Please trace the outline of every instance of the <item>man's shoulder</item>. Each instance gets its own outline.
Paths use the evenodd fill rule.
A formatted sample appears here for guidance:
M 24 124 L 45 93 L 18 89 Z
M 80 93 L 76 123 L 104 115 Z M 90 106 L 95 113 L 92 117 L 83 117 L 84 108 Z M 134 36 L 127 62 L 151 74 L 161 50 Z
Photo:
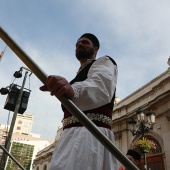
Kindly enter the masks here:
M 113 58 L 107 55 L 103 56 L 97 59 L 96 61 L 99 60 L 108 60 L 109 59 L 113 64 L 117 66 L 117 64 Z

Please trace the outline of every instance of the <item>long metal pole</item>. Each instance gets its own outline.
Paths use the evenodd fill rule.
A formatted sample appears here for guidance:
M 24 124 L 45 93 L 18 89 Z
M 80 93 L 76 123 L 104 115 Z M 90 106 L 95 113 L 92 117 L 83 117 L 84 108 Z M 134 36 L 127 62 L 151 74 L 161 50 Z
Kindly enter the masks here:
M 146 157 L 146 153 L 144 151 L 144 170 L 147 170 L 147 162 Z
M 147 164 L 146 155 L 145 151 L 143 151 L 144 161 L 144 170 L 147 170 Z M 141 126 L 142 136 L 142 140 L 144 140 L 144 132 L 145 134 L 144 130 L 145 126 L 144 127 L 144 122 L 141 122 Z
M 25 74 L 22 84 L 22 86 L 21 86 L 18 98 L 16 104 L 13 116 L 10 127 L 7 139 L 6 140 L 7 144 L 6 145 L 6 150 L 9 152 L 11 144 L 11 140 L 12 136 L 15 123 L 17 116 L 18 111 L 21 103 L 21 99 L 22 97 L 23 91 L 25 84 L 28 72 L 27 70 L 25 73 Z M 7 155 L 3 153 L 4 157 L 1 157 L 4 158 L 4 162 L 3 159 L 1 161 L 2 165 L 0 166 L 4 167 L 5 167 L 5 166 L 7 159 L 8 156 Z
M 19 162 L 6 150 L 1 144 L 0 147 L 13 161 L 23 170 L 26 170 L 23 166 L 19 164 Z
M 129 169 L 134 170 L 140 170 L 120 151 L 112 142 L 112 141 L 107 138 L 92 121 L 90 121 L 84 113 L 70 100 L 63 96 L 59 98 L 58 98 L 63 105 L 83 124 L 104 146 L 109 150 L 111 154 L 115 156 L 123 165 Z M 43 84 L 46 84 L 47 74 L 44 73 L 39 67 L 17 44 L 2 28 L 1 26 L 0 28 L 0 36 L 2 39 L 12 50 L 27 66 L 39 79 Z

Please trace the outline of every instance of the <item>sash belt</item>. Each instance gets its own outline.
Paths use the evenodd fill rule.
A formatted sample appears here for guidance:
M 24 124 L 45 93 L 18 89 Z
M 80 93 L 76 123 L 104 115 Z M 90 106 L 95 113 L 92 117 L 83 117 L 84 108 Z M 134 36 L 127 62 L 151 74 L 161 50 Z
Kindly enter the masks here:
M 111 118 L 103 114 L 95 113 L 87 113 L 86 116 L 98 126 L 105 127 L 109 128 L 110 130 L 110 127 L 112 120 Z M 76 123 L 80 123 L 78 119 L 74 116 L 70 116 L 70 117 L 63 119 L 62 124 L 63 122 L 63 129 L 69 127 L 74 127 L 80 125 Z M 81 124 L 80 126 L 82 126 Z

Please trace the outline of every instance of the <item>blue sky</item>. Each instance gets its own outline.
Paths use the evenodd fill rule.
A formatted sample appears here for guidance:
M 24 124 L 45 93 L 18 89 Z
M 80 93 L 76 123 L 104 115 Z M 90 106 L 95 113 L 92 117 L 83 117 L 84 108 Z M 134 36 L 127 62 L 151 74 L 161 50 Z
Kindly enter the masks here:
M 75 44 L 78 38 L 84 33 L 89 32 L 94 34 L 99 38 L 101 46 L 97 58 L 104 55 L 109 55 L 118 63 L 119 73 L 117 88 L 117 96 L 122 99 L 153 79 L 168 68 L 167 61 L 170 55 L 170 17 L 170 1 L 166 0 L 161 1 L 157 0 L 144 1 L 128 0 L 121 0 L 117 1 L 113 0 L 93 0 L 89 1 L 85 0 L 43 0 L 29 1 L 17 0 L 13 1 L 9 0 L 1 0 L 0 3 L 1 8 L 0 13 L 0 24 L 6 31 L 42 69 L 48 75 L 53 74 L 63 76 L 69 81 L 74 77 L 79 67 L 79 63 L 75 57 Z M 51 97 L 48 92 L 46 93 L 39 91 L 39 87 L 43 84 L 33 74 L 30 78 L 30 85 L 31 93 L 26 113 L 34 114 L 35 118 L 33 128 L 33 133 L 40 133 L 43 138 L 54 139 L 57 129 L 61 124 L 63 114 L 60 107 L 60 103 L 55 97 Z M 0 64 L 0 88 L 8 86 L 11 82 L 13 78 L 13 73 L 21 67 L 25 66 L 15 54 L 9 48 L 8 47 Z M 3 109 L 3 107 L 7 96 L 0 95 L 0 123 L 4 125 L 7 121 L 8 111 Z M 4 49 L 5 43 L 0 39 L 0 52 Z M 21 85 L 23 79 L 17 79 L 14 83 Z M 29 88 L 29 79 L 27 79 L 25 88 Z M 11 112 L 10 117 L 14 114 Z

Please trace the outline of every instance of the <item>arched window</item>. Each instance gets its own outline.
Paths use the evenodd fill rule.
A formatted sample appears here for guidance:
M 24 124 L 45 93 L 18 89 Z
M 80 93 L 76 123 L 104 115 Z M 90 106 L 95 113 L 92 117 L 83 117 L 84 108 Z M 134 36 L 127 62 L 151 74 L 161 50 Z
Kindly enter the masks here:
M 44 165 L 44 166 L 43 170 L 47 170 L 47 165 Z
M 143 136 L 147 139 L 151 140 L 152 141 L 156 144 L 156 149 L 152 149 L 147 153 L 146 154 L 147 165 L 148 169 L 159 170 L 165 170 L 164 161 L 163 155 L 163 151 L 161 145 L 161 144 L 158 137 L 157 138 L 153 136 L 149 135 L 147 135 Z M 143 153 L 140 153 L 142 157 L 140 163 L 140 168 L 138 169 L 144 170 L 144 157 Z M 141 139 L 142 139 L 141 137 L 139 138 L 135 138 L 131 145 L 131 148 L 133 148 L 133 144 L 136 140 Z
M 37 167 L 36 170 L 39 170 L 39 167 Z
M 162 149 L 160 143 L 153 137 L 149 135 L 145 135 L 145 138 L 150 140 L 154 142 L 156 145 L 156 149 L 151 149 L 149 153 L 146 154 L 148 155 L 152 155 L 162 153 Z M 138 138 L 137 137 L 134 141 L 134 142 L 133 141 L 131 147 L 133 150 L 133 143 L 137 140 L 140 139 L 142 139 L 142 137 Z

